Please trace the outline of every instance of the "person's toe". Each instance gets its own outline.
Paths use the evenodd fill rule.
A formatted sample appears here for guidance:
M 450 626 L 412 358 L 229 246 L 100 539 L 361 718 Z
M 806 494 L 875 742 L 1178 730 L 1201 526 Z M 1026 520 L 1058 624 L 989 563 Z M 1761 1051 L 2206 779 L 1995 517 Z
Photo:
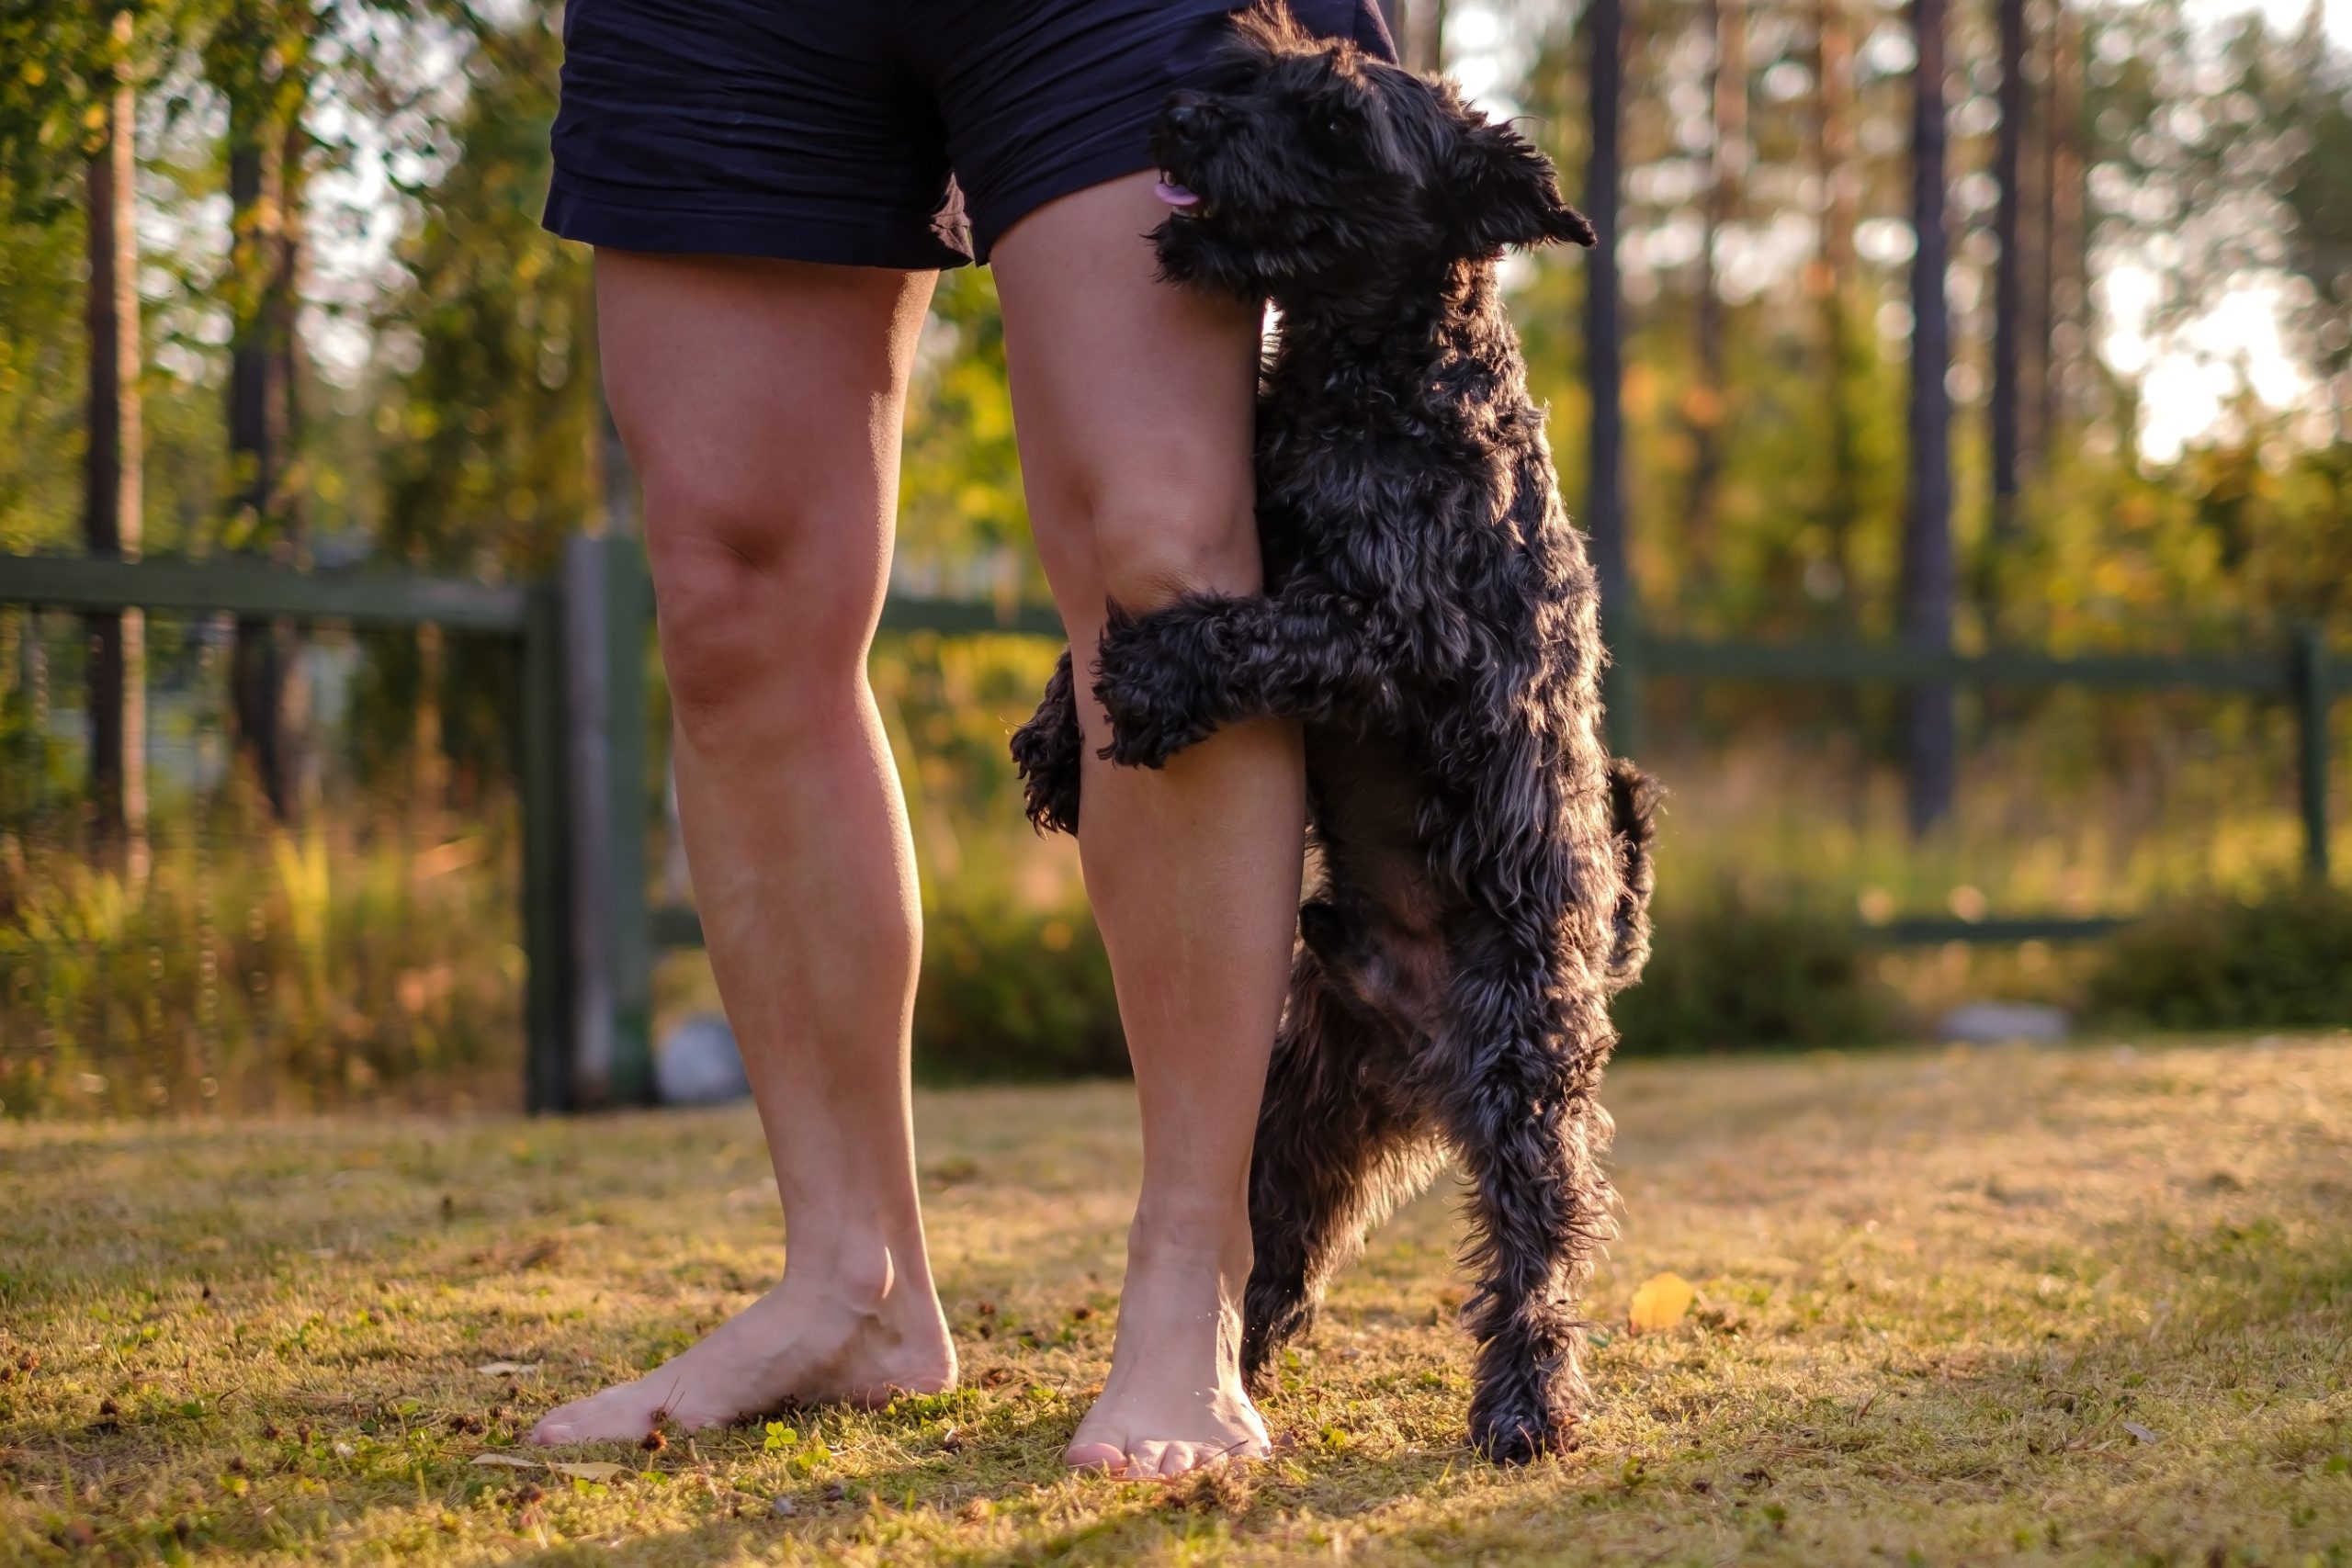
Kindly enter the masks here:
M 1217 1450 L 1207 1446 L 1193 1442 L 1170 1442 L 1166 1446 L 1159 1458 L 1157 1472 L 1162 1479 L 1174 1479 L 1188 1473 L 1212 1460 Z
M 605 1440 L 637 1440 L 654 1426 L 655 1413 L 641 1407 L 641 1401 L 622 1396 L 627 1391 L 618 1389 L 558 1408 L 544 1417 L 532 1431 L 530 1441 L 542 1447 Z
M 1128 1456 L 1117 1446 L 1107 1441 L 1073 1441 L 1064 1454 L 1065 1462 L 1074 1469 L 1083 1471 L 1095 1471 L 1116 1474 L 1127 1468 Z
M 1164 1476 L 1167 1472 L 1163 1467 L 1169 1456 L 1179 1445 L 1171 1442 L 1154 1440 L 1132 1441 L 1129 1450 L 1129 1462 L 1124 1473 L 1130 1479 L 1148 1479 Z

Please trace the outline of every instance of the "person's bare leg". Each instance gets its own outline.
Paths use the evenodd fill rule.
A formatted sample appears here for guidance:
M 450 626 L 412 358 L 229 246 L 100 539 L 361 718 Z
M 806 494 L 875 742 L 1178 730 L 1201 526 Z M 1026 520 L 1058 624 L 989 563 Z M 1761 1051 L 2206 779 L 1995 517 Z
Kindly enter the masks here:
M 1303 855 L 1303 764 L 1295 728 L 1267 723 L 1236 727 L 1153 771 L 1117 769 L 1093 756 L 1104 722 L 1088 690 L 1080 841 L 1088 891 L 1109 951 L 1141 1100 L 1145 1160 L 1110 1378 L 1066 1455 L 1074 1465 L 1171 1476 L 1222 1457 L 1261 1457 L 1268 1437 L 1239 1381 L 1240 1303 L 1251 1260 L 1246 1191 L 1256 1115 L 1288 976 Z M 1255 309 L 1162 285 L 1144 233 L 1163 215 L 1148 174 L 1095 187 L 1044 207 L 1012 229 L 995 251 L 1024 479 L 1034 528 L 1082 671 L 1091 664 L 1107 595 L 1130 610 L 1155 608 L 1188 588 L 1251 592 L 1261 581 L 1250 465 L 1261 317 Z
M 891 1389 L 933 1392 L 954 1384 L 956 1360 L 924 1255 L 910 1125 L 908 1039 L 919 942 L 918 899 L 904 807 L 865 668 L 886 581 L 904 389 L 932 277 L 871 269 L 603 253 L 598 263 L 599 333 L 614 413 L 642 479 L 665 667 L 673 700 L 681 817 L 708 952 L 754 1090 L 787 1219 L 788 1256 L 782 1283 L 691 1349 L 645 1377 L 551 1412 L 532 1433 L 539 1443 L 638 1438 L 664 1416 L 684 1428 L 738 1419 L 797 1400 L 886 1398 Z

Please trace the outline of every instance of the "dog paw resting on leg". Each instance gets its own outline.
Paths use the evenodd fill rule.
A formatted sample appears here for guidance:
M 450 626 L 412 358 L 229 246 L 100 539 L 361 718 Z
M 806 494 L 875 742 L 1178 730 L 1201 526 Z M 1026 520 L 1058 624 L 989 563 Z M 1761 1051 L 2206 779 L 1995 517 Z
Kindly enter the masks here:
M 1249 602 L 1223 595 L 1193 594 L 1148 614 L 1135 615 L 1113 604 L 1098 647 L 1095 692 L 1110 721 L 1111 737 L 1099 754 L 1119 764 L 1159 768 L 1173 753 L 1204 739 L 1221 725 L 1238 717 L 1228 679 L 1239 617 Z
M 1075 835 L 1079 827 L 1080 762 L 1082 749 L 1070 650 L 1065 649 L 1034 716 L 1015 731 L 1011 741 L 1012 754 L 1023 784 L 1025 814 L 1039 831 L 1056 830 Z
M 1263 716 L 1322 724 L 1344 709 L 1367 717 L 1393 714 L 1399 705 L 1398 681 L 1412 669 L 1377 614 L 1336 593 L 1318 579 L 1302 576 L 1276 595 L 1261 596 L 1191 595 L 1139 617 L 1114 609 L 1098 654 L 1096 692 L 1112 723 L 1112 739 L 1102 754 L 1121 764 L 1156 766 L 1229 722 Z

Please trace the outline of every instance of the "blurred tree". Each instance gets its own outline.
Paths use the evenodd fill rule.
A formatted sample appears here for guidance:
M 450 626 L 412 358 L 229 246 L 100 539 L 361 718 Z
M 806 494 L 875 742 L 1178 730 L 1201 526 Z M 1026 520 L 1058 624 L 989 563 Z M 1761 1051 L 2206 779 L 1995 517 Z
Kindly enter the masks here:
M 140 554 L 143 523 L 138 222 L 135 91 L 131 56 L 137 17 L 126 9 L 114 14 L 106 30 L 109 68 L 96 85 L 97 118 L 85 167 L 88 380 L 84 534 L 90 553 L 135 558 Z M 98 851 L 142 875 L 146 858 L 145 623 L 141 610 L 87 615 L 88 654 L 87 696 L 89 796 Z
M 1858 363 L 1858 355 L 1875 360 L 1875 346 L 1855 319 L 1858 311 L 1854 234 L 1860 171 L 1855 168 L 1853 51 L 1848 0 L 1816 0 L 1815 156 L 1821 207 L 1818 254 L 1810 283 L 1820 302 L 1828 393 L 1826 410 L 1829 425 L 1822 515 L 1826 536 L 1826 572 L 1815 597 L 1849 617 L 1856 567 L 1853 556 L 1853 536 L 1864 514 L 1861 417 L 1855 394 L 1868 363 Z
M 1413 71 L 1430 73 L 1442 70 L 1442 35 L 1448 0 L 1380 0 L 1381 14 L 1397 49 L 1399 61 Z
M 1613 636 L 1633 627 L 1637 608 L 1628 570 L 1623 459 L 1623 364 L 1618 265 L 1622 225 L 1620 205 L 1623 44 L 1621 0 L 1591 0 L 1586 17 L 1589 102 L 1592 127 L 1583 207 L 1597 231 L 1597 243 L 1589 254 L 1585 288 L 1584 335 L 1585 372 L 1591 400 L 1584 517 L 1609 627 Z M 1623 694 L 1618 692 L 1616 708 L 1630 708 Z M 1616 739 L 1621 748 L 1633 744 L 1621 731 Z
M 0 182 L 11 196 L 9 219 L 35 233 L 57 225 L 77 175 L 84 224 L 81 543 L 92 553 L 138 555 L 141 534 L 141 316 L 138 290 L 136 79 L 147 44 L 133 9 L 36 7 L 0 18 L 0 57 L 17 60 L 17 80 L 0 116 Z M 144 617 L 134 611 L 85 615 L 86 800 L 97 852 L 136 870 L 144 866 L 145 803 Z
M 984 269 L 960 268 L 939 276 L 910 392 L 903 451 L 895 567 L 901 582 L 927 592 L 967 593 L 1001 600 L 1044 594 L 1044 578 L 1027 546 L 1029 527 L 1006 381 L 1002 327 L 992 275 Z
M 1914 49 L 1912 321 L 1909 482 L 1903 550 L 1904 638 L 1914 648 L 1939 652 L 1950 648 L 1953 595 L 1948 374 L 1951 362 L 1947 300 L 1945 39 L 1947 25 L 1943 0 L 1910 0 Z M 1948 815 L 1953 795 L 1956 739 L 1953 698 L 1950 687 L 1924 685 L 1911 691 L 1907 726 L 1907 817 L 1914 833 L 1925 833 Z
M 1722 438 L 1735 399 L 1725 381 L 1727 231 L 1740 215 L 1742 182 L 1751 156 L 1747 135 L 1749 84 L 1747 0 L 1702 0 L 1710 46 L 1709 84 L 1710 121 L 1703 173 L 1702 222 L 1694 329 L 1696 377 L 1681 400 L 1692 450 L 1688 500 L 1682 510 L 1690 563 L 1689 590 L 1704 598 L 1721 564 Z
M 540 226 L 560 56 L 560 10 L 535 3 L 499 24 L 478 22 L 463 38 L 462 92 L 450 117 L 420 134 L 440 156 L 439 179 L 409 190 L 423 217 L 397 251 L 401 282 L 380 301 L 376 316 L 380 378 L 375 404 L 382 502 L 378 547 L 411 566 L 499 581 L 537 578 L 556 570 L 566 535 L 591 523 L 604 507 L 605 419 L 597 376 L 590 252 L 558 240 Z M 507 747 L 506 682 L 491 663 L 431 635 L 379 639 L 360 699 L 359 742 L 374 772 L 404 758 L 413 766 L 416 799 L 435 803 L 445 790 L 444 754 L 468 774 L 494 776 Z
M 2035 425 L 2040 459 L 2045 469 L 2061 441 L 2063 395 L 2080 333 L 2075 319 L 2080 295 L 2081 257 L 2080 52 L 2078 24 L 2064 5 L 2052 0 L 2048 32 L 2048 60 L 2040 119 L 2040 198 L 2037 330 L 2033 358 L 2037 377 Z
M 2020 466 L 2021 353 L 2024 334 L 2022 215 L 2027 196 L 2022 185 L 2028 124 L 2026 0 L 1997 0 L 1999 38 L 1998 138 L 1995 176 L 1998 185 L 1994 332 L 1994 368 L 1990 414 L 1992 511 L 1989 547 L 1996 553 L 2005 548 L 2017 532 Z M 1989 600 L 1981 606 L 1987 624 L 1996 623 L 1998 610 Z
M 2307 288 L 2298 314 L 2329 402 L 2334 441 L 2352 444 L 2352 59 L 2330 45 L 2316 6 L 2306 16 L 2294 45 L 2301 90 L 2296 107 L 2301 131 L 2285 185 L 2285 198 L 2294 219 L 2289 260 Z
M 227 104 L 226 163 L 231 229 L 231 259 L 219 290 L 232 318 L 227 408 L 233 484 L 222 541 L 231 547 L 292 564 L 304 542 L 298 386 L 302 353 L 296 331 L 307 146 L 301 116 L 309 96 L 313 39 L 321 18 L 307 0 L 220 0 L 221 13 L 203 49 L 207 76 Z M 301 694 L 290 626 L 243 617 L 236 625 L 230 672 L 237 748 L 273 815 L 284 821 L 296 814 Z

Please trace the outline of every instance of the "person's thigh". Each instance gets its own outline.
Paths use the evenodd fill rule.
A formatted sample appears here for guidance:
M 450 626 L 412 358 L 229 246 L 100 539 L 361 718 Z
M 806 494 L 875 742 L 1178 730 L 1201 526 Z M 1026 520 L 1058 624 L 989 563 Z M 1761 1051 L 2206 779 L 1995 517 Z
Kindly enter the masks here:
M 604 250 L 597 257 L 599 333 L 613 412 L 644 485 L 647 535 L 673 695 L 684 721 L 781 660 L 855 671 L 876 618 L 887 579 L 901 414 L 909 373 L 933 274 L 786 262 L 651 255 Z
M 1260 578 L 1252 504 L 1251 448 L 1261 316 L 1258 307 L 1173 287 L 1159 280 L 1148 232 L 1165 214 L 1148 172 L 1093 186 L 1046 204 L 1012 225 L 992 253 L 1003 312 L 1012 396 L 1034 529 L 1046 568 L 1082 649 L 1108 596 L 1132 609 L 1149 608 L 1191 587 L 1250 592 Z

